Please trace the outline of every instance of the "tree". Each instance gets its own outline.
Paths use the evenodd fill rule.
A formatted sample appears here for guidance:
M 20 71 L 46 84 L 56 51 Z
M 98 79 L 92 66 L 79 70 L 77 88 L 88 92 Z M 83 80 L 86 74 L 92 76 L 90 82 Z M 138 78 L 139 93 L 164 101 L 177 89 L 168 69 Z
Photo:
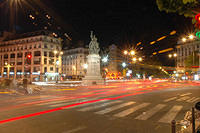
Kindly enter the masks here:
M 156 0 L 157 5 L 160 11 L 166 11 L 168 13 L 173 13 L 177 12 L 180 15 L 184 15 L 186 17 L 193 17 L 200 11 L 198 7 L 199 7 L 200 3 L 199 0 Z

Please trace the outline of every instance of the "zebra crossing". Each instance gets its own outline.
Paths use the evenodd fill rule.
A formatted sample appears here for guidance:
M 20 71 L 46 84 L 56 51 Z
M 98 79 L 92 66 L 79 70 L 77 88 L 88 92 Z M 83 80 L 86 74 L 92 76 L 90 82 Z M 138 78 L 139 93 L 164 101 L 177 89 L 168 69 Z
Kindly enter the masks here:
M 186 93 L 179 95 L 180 96 L 171 97 L 167 99 L 166 98 L 163 102 L 165 103 L 173 101 L 180 102 L 193 103 L 198 101 L 199 99 L 200 101 L 200 97 L 190 97 L 189 95 L 193 94 L 191 93 Z
M 161 117 L 157 120 L 156 121 L 160 123 L 169 123 L 174 119 L 175 119 L 178 114 L 179 113 L 180 113 L 183 108 L 183 106 L 179 105 L 170 105 L 161 103 L 156 105 L 156 104 L 144 102 L 145 103 L 138 103 L 134 101 L 127 101 L 127 102 L 120 100 L 101 100 L 103 101 L 99 101 L 91 103 L 82 104 L 77 106 L 73 106 L 72 108 L 66 108 L 69 109 L 75 109 L 76 111 L 83 112 L 87 112 L 89 111 L 94 114 L 99 115 L 107 115 L 114 118 L 126 118 L 126 117 L 137 120 L 151 120 L 151 119 L 159 114 L 159 117 Z M 60 103 L 58 102 L 52 102 L 48 104 L 50 105 L 44 104 L 50 107 L 59 107 L 69 105 L 74 103 L 78 103 L 75 101 L 70 101 L 66 102 L 60 101 Z M 92 99 L 90 99 L 83 99 L 80 101 L 88 101 Z M 144 112 L 143 112 L 140 110 L 148 110 Z M 164 114 L 163 114 L 159 112 L 164 112 Z
M 114 118 L 129 118 L 137 120 L 149 120 L 153 119 L 154 122 L 156 117 L 156 121 L 160 123 L 171 123 L 172 119 L 177 119 L 178 114 L 180 113 L 184 114 L 185 113 L 183 107 L 183 105 L 171 105 L 167 102 L 175 101 L 177 103 L 185 101 L 185 102 L 192 103 L 200 99 L 199 97 L 189 97 L 190 93 L 185 93 L 187 94 L 178 95 L 180 96 L 171 97 L 160 102 L 162 102 L 163 103 L 158 103 L 142 102 L 138 103 L 135 101 L 112 100 L 105 100 L 107 99 L 102 100 L 98 100 L 98 98 L 85 98 L 70 100 L 57 101 L 53 101 L 46 103 L 41 103 L 36 105 L 42 106 L 45 105 L 52 108 L 55 107 L 60 107 L 64 106 L 78 103 L 85 102 L 84 104 L 79 104 L 81 105 L 71 107 L 65 109 L 75 109 L 76 111 L 83 112 L 90 112 L 97 115 L 107 115 Z M 87 104 L 87 101 L 94 101 L 92 100 L 96 100 L 98 101 L 92 102 L 88 102 Z

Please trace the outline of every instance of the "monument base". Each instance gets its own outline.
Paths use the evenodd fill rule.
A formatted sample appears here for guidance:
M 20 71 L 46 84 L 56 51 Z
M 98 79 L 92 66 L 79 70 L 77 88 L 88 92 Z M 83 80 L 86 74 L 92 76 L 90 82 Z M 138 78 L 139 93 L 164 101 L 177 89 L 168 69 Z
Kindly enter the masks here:
M 104 83 L 104 79 L 100 76 L 85 76 L 87 77 L 83 78 L 82 83 L 82 85 L 103 85 Z

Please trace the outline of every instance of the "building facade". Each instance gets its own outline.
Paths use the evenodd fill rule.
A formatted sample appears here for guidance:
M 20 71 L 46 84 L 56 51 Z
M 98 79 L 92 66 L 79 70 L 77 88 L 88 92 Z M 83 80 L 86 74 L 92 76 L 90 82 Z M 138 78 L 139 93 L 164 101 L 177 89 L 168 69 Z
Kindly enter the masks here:
M 113 73 L 117 73 L 121 71 L 122 67 L 121 65 L 124 60 L 123 53 L 122 55 L 122 50 L 121 50 L 115 45 L 113 44 L 109 46 L 109 62 L 108 67 L 107 67 L 109 72 Z
M 79 79 L 85 76 L 87 67 L 86 65 L 87 63 L 87 56 L 89 53 L 88 48 L 80 47 L 79 48 L 65 49 L 64 48 L 64 53 L 62 57 L 62 72 L 64 77 L 68 79 Z
M 17 35 L 4 39 L 0 41 L 0 74 L 1 78 L 10 78 L 19 79 L 28 78 L 32 81 L 45 81 L 54 80 L 59 77 L 59 73 L 61 73 L 61 69 L 62 63 L 61 58 L 62 54 L 61 39 L 55 38 L 51 32 L 47 31 L 36 31 L 38 32 L 34 32 Z M 29 58 L 26 56 L 30 56 Z
M 200 41 L 199 39 L 197 40 L 193 40 L 185 42 L 178 42 L 178 45 L 176 46 L 177 52 L 176 66 L 178 74 L 179 73 L 186 73 L 184 72 L 188 70 L 186 69 L 190 69 L 193 73 L 198 73 L 199 69 L 200 57 L 198 57 L 197 61 L 194 62 L 199 62 L 197 66 L 195 65 L 192 66 L 194 67 L 189 68 L 186 66 L 185 61 L 188 57 L 193 55 L 194 53 L 195 52 L 200 53 Z

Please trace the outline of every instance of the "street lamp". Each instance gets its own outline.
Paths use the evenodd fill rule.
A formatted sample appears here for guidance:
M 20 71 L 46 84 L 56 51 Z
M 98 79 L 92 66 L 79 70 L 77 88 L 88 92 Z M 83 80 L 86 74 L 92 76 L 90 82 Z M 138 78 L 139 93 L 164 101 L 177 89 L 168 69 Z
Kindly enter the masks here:
M 192 35 L 189 35 L 189 39 L 193 40 L 194 39 L 194 35 L 190 34 Z
M 125 68 L 127 65 L 124 61 L 122 64 L 122 68 L 123 66 Z
M 186 42 L 186 38 L 182 38 L 182 41 L 185 42 Z
M 126 49 L 124 52 L 124 55 L 127 55 L 128 53 L 128 51 Z
M 89 68 L 88 67 L 88 64 L 84 64 L 83 67 L 85 69 Z
M 108 54 L 107 56 L 103 57 L 102 61 L 105 63 L 108 62 Z
M 135 57 L 132 59 L 135 63 L 137 61 L 136 57 Z
M 57 54 L 59 52 L 56 50 L 55 49 L 54 54 Z
M 172 56 L 172 54 L 169 54 L 168 57 L 171 58 Z
M 142 58 L 140 56 L 138 60 L 141 62 L 142 60 Z
M 177 54 L 175 52 L 173 56 L 176 57 L 177 57 Z
M 61 50 L 60 55 L 63 55 L 63 52 Z
M 130 54 L 133 55 L 135 55 L 135 51 L 131 50 Z

